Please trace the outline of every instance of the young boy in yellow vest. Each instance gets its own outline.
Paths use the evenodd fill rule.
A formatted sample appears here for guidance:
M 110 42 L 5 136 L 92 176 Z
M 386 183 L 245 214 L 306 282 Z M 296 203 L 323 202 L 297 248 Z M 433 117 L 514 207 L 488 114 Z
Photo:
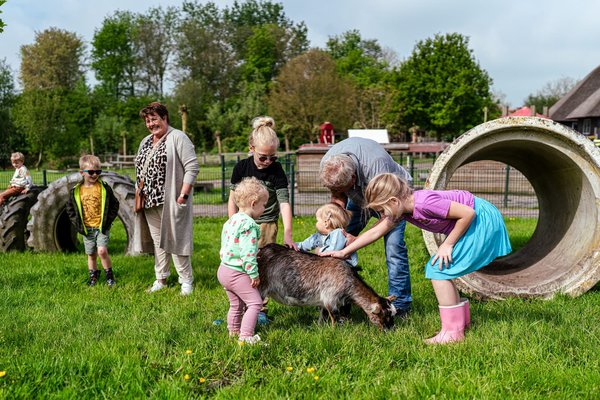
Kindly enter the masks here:
M 98 255 L 105 271 L 107 284 L 112 287 L 115 283 L 108 247 L 111 226 L 118 214 L 119 202 L 114 195 L 111 187 L 100 178 L 101 171 L 98 157 L 91 155 L 84 155 L 79 160 L 80 170 L 83 180 L 71 190 L 67 207 L 67 212 L 72 223 L 79 233 L 83 235 L 85 251 L 88 256 L 89 286 L 93 286 L 97 283 L 100 273 L 97 267 L 97 261 Z

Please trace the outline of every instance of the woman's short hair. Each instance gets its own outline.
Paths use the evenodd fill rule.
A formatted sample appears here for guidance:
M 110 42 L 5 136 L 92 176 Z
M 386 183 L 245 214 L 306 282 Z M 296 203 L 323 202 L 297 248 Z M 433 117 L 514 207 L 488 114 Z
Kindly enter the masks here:
M 252 124 L 253 130 L 249 137 L 249 146 L 273 146 L 278 148 L 280 143 L 279 139 L 275 131 L 275 122 L 273 118 L 268 116 L 260 116 L 253 119 Z
M 384 173 L 376 176 L 369 182 L 365 191 L 365 198 L 367 205 L 366 207 L 372 209 L 380 209 L 384 211 L 384 214 L 392 216 L 392 211 L 389 205 L 390 198 L 395 197 L 404 202 L 413 192 L 407 181 L 391 173 Z
M 13 161 L 20 161 L 24 163 L 25 159 L 23 153 L 19 152 L 16 152 L 12 153 L 10 158 L 12 162 Z
M 169 114 L 167 109 L 164 105 L 159 102 L 151 102 L 138 113 L 140 117 L 145 120 L 147 116 L 156 114 L 157 115 L 168 123 L 170 123 L 169 118 Z
M 329 189 L 343 187 L 347 186 L 351 181 L 356 172 L 354 163 L 351 158 L 351 157 L 345 154 L 338 154 L 330 157 L 323 162 L 320 169 L 320 179 L 323 185 Z
M 233 192 L 234 200 L 238 208 L 245 208 L 250 206 L 253 201 L 257 201 L 264 196 L 268 196 L 268 192 L 264 184 L 260 182 L 257 178 L 253 177 L 245 177 L 241 182 L 237 184 Z
M 93 155 L 84 155 L 80 157 L 79 162 L 80 169 L 82 170 L 86 168 L 86 166 L 90 166 L 94 168 L 100 168 L 100 164 L 101 164 L 100 160 L 97 156 Z
M 333 229 L 345 229 L 348 225 L 350 221 L 351 217 L 351 213 L 347 210 L 335 203 L 327 203 L 317 209 L 316 216 L 326 222 L 329 222 Z

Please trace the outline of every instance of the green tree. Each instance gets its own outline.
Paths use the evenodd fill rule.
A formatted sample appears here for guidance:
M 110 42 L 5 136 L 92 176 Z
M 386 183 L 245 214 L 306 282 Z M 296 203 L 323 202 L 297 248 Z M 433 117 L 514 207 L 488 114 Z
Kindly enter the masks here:
M 243 71 L 243 79 L 247 81 L 260 80 L 267 83 L 277 74 L 282 66 L 290 59 L 305 52 L 308 48 L 307 31 L 306 26 L 302 23 L 295 24 L 286 16 L 282 4 L 267 1 L 248 0 L 242 3 L 235 1 L 231 8 L 224 8 L 224 19 L 230 33 L 230 42 Z
M 91 124 L 91 112 L 88 104 L 89 92 L 85 83 L 82 58 L 84 47 L 82 41 L 75 34 L 54 28 L 36 34 L 35 44 L 21 46 L 21 78 L 23 85 L 23 90 L 13 110 L 13 116 L 15 124 L 25 136 L 30 150 L 37 155 L 36 167 L 38 167 L 46 155 L 49 162 L 57 166 L 62 166 L 69 162 L 69 158 L 78 156 L 82 138 L 86 138 Z
M 175 99 L 180 103 L 185 103 L 190 110 L 189 126 L 199 144 L 211 146 L 214 140 L 214 130 L 216 126 L 229 125 L 228 132 L 235 127 L 247 127 L 250 122 L 246 112 L 239 109 L 245 99 L 261 98 L 268 95 L 270 82 L 284 64 L 292 57 L 302 53 L 307 48 L 306 29 L 303 24 L 294 24 L 284 15 L 282 5 L 265 1 L 259 2 L 250 0 L 243 3 L 234 2 L 233 7 L 220 10 L 212 1 L 202 5 L 199 1 L 184 2 L 177 39 Z M 219 112 L 227 117 L 216 118 Z
M 115 100 L 120 100 L 135 95 L 135 84 L 138 68 L 134 39 L 135 29 L 135 15 L 128 11 L 118 11 L 113 15 L 105 18 L 100 29 L 95 31 L 92 42 L 91 66 L 103 90 Z
M 63 99 L 61 89 L 54 89 L 38 90 L 34 89 L 32 90 L 24 91 L 19 98 L 14 108 L 14 119 L 17 126 L 25 135 L 31 152 L 37 155 L 37 159 L 35 163 L 35 168 L 39 167 L 45 154 L 51 152 L 51 147 L 60 133 L 60 128 L 62 125 L 60 118 Z M 78 140 L 74 141 L 79 144 Z
M 293 59 L 284 66 L 275 81 L 272 92 L 269 98 L 269 111 L 276 121 L 286 122 L 280 131 L 290 140 L 292 147 L 318 139 L 319 127 L 324 121 L 329 121 L 338 129 L 344 130 L 351 125 L 353 109 L 353 86 L 337 73 L 335 61 L 324 51 L 314 49 Z
M 490 88 L 492 81 L 488 74 L 479 65 L 468 46 L 468 38 L 456 33 L 443 35 L 439 34 L 424 41 L 418 42 L 409 58 L 400 66 L 397 85 L 399 90 L 397 100 L 402 120 L 406 126 L 418 126 L 426 131 L 435 133 L 438 138 L 451 139 L 483 121 L 483 107 L 492 107 Z
M 2 33 L 6 24 L 2 21 L 4 20 L 0 19 L 0 33 Z M 0 0 L 0 6 L 2 6 L 5 2 L 6 4 L 6 0 Z M 1 9 L 0 11 L 0 15 L 2 13 Z
M 327 42 L 327 52 L 335 59 L 338 71 L 341 75 L 350 79 L 355 86 L 353 127 L 366 129 L 371 128 L 386 128 L 393 131 L 398 129 L 398 113 L 394 106 L 394 100 L 397 90 L 395 85 L 391 84 L 394 71 L 389 60 L 394 54 L 385 52 L 376 40 L 366 40 L 362 38 L 358 30 L 352 30 L 344 33 L 340 36 L 331 37 Z
M 17 98 L 13 75 L 11 69 L 4 58 L 0 62 L 0 167 L 8 166 L 10 159 L 10 154 L 14 151 L 26 152 L 24 139 L 22 135 L 19 135 L 11 117 L 12 109 Z
M 547 83 L 539 90 L 535 94 L 531 94 L 524 100 L 524 104 L 528 106 L 535 106 L 536 112 L 542 113 L 545 107 L 550 108 L 571 90 L 577 82 L 574 78 L 564 77 Z
M 175 49 L 175 37 L 178 24 L 178 10 L 172 6 L 164 10 L 159 7 L 150 9 L 144 14 L 137 15 L 135 22 L 135 28 L 133 37 L 134 47 L 137 52 L 138 73 L 137 80 L 137 91 L 143 95 L 156 95 L 163 97 L 167 72 Z
M 363 40 L 358 30 L 352 30 L 344 33 L 340 36 L 334 36 L 329 38 L 326 45 L 327 52 L 335 59 L 338 70 L 343 76 L 349 76 L 358 86 L 365 87 L 379 83 L 384 80 L 390 69 L 390 65 L 385 57 L 384 51 L 376 40 Z
M 56 28 L 51 28 L 35 33 L 35 43 L 21 46 L 21 65 L 20 76 L 24 91 L 36 89 L 73 89 L 84 76 L 83 59 L 85 48 L 83 41 L 74 33 Z

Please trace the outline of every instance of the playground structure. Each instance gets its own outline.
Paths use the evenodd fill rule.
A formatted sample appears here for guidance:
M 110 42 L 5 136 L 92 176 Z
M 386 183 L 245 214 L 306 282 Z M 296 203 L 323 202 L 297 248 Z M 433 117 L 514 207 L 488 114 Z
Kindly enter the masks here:
M 425 188 L 438 189 L 446 188 L 455 172 L 462 166 L 472 162 L 489 160 L 505 163 L 520 171 L 532 185 L 539 203 L 539 219 L 534 233 L 525 245 L 511 254 L 495 261 L 484 269 L 461 278 L 458 283 L 461 290 L 479 298 L 534 297 L 550 298 L 557 292 L 577 296 L 592 288 L 600 279 L 599 257 L 600 239 L 600 151 L 585 136 L 550 120 L 533 117 L 508 117 L 484 123 L 463 134 L 440 153 L 429 175 Z M 73 251 L 77 244 L 77 237 L 64 211 L 69 190 L 79 179 L 79 173 L 73 173 L 54 182 L 46 188 L 40 188 L 25 196 L 16 197 L 3 208 L 0 217 L 0 251 L 23 251 L 30 248 L 36 251 Z M 112 187 L 121 204 L 119 215 L 129 238 L 127 249 L 129 254 L 133 235 L 133 207 L 134 185 L 130 178 L 109 172 L 102 176 Z M 324 143 L 306 151 L 305 161 L 316 165 L 329 146 Z M 429 253 L 435 252 L 443 238 L 425 231 L 423 235 Z

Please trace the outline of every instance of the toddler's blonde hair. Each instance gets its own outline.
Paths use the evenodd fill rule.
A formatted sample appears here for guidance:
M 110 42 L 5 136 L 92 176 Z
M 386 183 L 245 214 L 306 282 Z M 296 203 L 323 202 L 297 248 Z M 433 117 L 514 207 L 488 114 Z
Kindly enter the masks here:
M 23 153 L 19 152 L 15 152 L 11 154 L 11 161 L 20 161 L 24 163 L 25 159 Z
M 386 216 L 399 217 L 394 215 L 389 205 L 389 201 L 392 197 L 396 197 L 403 203 L 413 192 L 408 183 L 398 176 L 391 173 L 384 173 L 376 176 L 369 182 L 365 191 L 365 198 L 367 205 L 366 207 L 372 209 L 379 209 L 383 210 Z
M 233 193 L 235 202 L 238 208 L 245 208 L 250 207 L 253 201 L 257 201 L 264 196 L 268 196 L 268 192 L 266 188 L 257 178 L 253 177 L 245 177 L 241 182 L 237 184 Z
M 337 204 L 333 203 L 328 203 L 318 208 L 316 212 L 316 216 L 325 222 L 329 222 L 331 227 L 334 229 L 344 229 L 348 226 L 351 217 L 351 213 Z
M 82 170 L 86 168 L 86 166 L 99 169 L 101 164 L 100 160 L 97 156 L 93 155 L 84 155 L 80 157 L 79 162 L 80 169 Z
M 249 146 L 273 146 L 278 148 L 280 143 L 275 130 L 275 122 L 273 118 L 268 116 L 260 116 L 253 119 L 252 124 L 253 130 L 249 137 Z

